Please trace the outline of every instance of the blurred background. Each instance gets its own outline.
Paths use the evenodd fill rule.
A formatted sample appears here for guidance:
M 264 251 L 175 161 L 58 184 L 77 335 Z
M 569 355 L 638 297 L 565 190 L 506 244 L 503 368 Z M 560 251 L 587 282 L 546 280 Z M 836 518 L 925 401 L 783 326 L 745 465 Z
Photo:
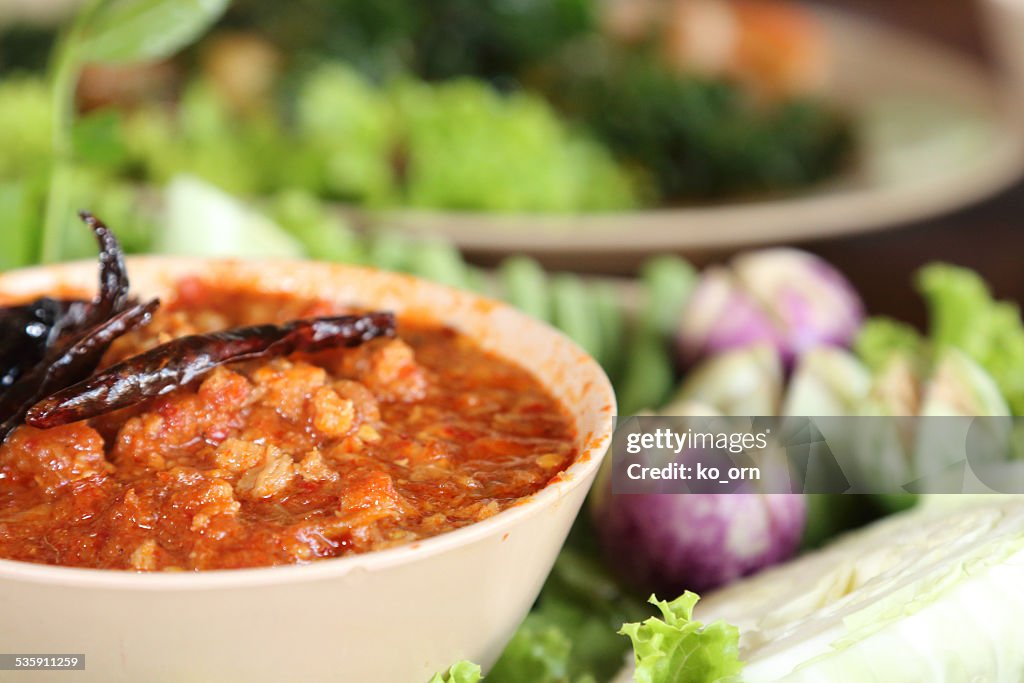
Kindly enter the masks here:
M 330 1 L 208 0 L 193 11 L 157 0 L 0 0 L 0 267 L 91 256 L 89 235 L 74 224 L 73 209 L 89 207 L 113 226 L 131 252 L 307 256 L 408 270 L 457 285 L 483 287 L 491 269 L 522 253 L 549 269 L 630 276 L 652 257 L 671 252 L 701 265 L 762 244 L 789 244 L 821 255 L 849 277 L 871 311 L 919 324 L 925 316 L 909 275 L 924 263 L 942 259 L 976 269 L 999 297 L 1022 301 L 1024 284 L 1016 258 L 1024 244 L 1019 228 L 1024 209 L 1024 126 L 1018 93 L 1024 90 L 1024 3 L 1020 0 L 822 0 L 548 0 Z

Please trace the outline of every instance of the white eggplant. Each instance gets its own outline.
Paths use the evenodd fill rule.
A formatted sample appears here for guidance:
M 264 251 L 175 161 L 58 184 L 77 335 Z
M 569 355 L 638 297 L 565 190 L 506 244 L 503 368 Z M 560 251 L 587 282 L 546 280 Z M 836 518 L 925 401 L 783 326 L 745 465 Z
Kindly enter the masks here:
M 712 357 L 699 366 L 687 377 L 677 395 L 668 407 L 659 412 L 665 415 L 675 415 L 672 409 L 677 404 L 696 403 L 705 405 L 724 415 L 756 417 L 774 415 L 778 412 L 783 383 L 783 368 L 773 348 L 767 345 L 758 345 L 728 352 Z

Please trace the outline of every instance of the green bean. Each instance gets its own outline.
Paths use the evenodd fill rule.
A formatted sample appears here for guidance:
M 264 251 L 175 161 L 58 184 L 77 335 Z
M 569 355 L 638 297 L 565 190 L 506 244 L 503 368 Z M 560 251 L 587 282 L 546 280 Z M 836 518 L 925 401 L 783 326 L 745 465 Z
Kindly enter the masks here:
M 562 272 L 551 279 L 551 292 L 554 324 L 595 358 L 601 359 L 601 331 L 585 286 L 580 277 Z
M 623 346 L 625 339 L 625 318 L 621 302 L 615 286 L 607 282 L 598 282 L 593 284 L 591 289 L 592 307 L 597 320 L 601 337 L 601 345 L 602 355 L 601 362 L 609 376 L 615 377 L 620 369 L 624 354 Z
M 407 272 L 410 266 L 410 245 L 407 239 L 391 231 L 378 231 L 370 238 L 367 250 L 367 264 L 385 270 Z
M 414 245 L 410 250 L 408 265 L 411 273 L 441 284 L 462 289 L 467 288 L 467 267 L 459 251 L 449 243 L 436 241 L 431 241 Z
M 535 318 L 550 322 L 552 318 L 552 305 L 550 293 L 548 289 L 548 276 L 536 261 L 526 256 L 515 256 L 504 260 L 499 267 L 499 277 L 504 300 Z
M 630 342 L 622 378 L 617 388 L 619 415 L 624 416 L 633 415 L 642 410 L 660 408 L 669 397 L 674 387 L 675 377 L 673 363 L 663 335 L 651 330 L 639 329 Z
M 657 257 L 647 262 L 642 269 L 641 276 L 645 289 L 646 302 L 640 318 L 641 325 L 649 329 L 656 330 L 665 335 L 670 335 L 675 332 L 682 309 L 697 280 L 697 273 L 689 263 L 677 257 L 665 255 Z
M 487 272 L 480 268 L 470 266 L 466 266 L 466 288 L 471 291 L 482 295 L 491 297 L 495 296 L 495 283 L 493 279 L 489 277 Z
M 361 241 L 351 229 L 346 225 L 332 221 L 321 225 L 310 225 L 308 230 L 292 230 L 294 234 L 303 242 L 310 256 L 316 259 L 342 263 L 357 264 L 363 263 L 365 259 Z

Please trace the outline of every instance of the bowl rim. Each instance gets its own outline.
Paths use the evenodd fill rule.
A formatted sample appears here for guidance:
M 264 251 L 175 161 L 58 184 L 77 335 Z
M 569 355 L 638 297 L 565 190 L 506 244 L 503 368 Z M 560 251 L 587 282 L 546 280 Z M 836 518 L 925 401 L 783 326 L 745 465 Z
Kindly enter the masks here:
M 0 558 L 0 580 L 56 586 L 141 591 L 196 591 L 305 582 L 339 577 L 349 573 L 390 568 L 438 555 L 510 529 L 549 506 L 555 506 L 595 475 L 610 445 L 617 405 L 610 381 L 598 362 L 560 331 L 500 301 L 405 274 L 368 267 L 297 259 L 250 259 L 162 256 L 133 256 L 127 259 L 129 272 L 143 264 L 164 276 L 176 277 L 209 269 L 243 269 L 253 273 L 266 268 L 292 271 L 300 267 L 302 280 L 323 273 L 362 275 L 402 283 L 407 287 L 426 288 L 484 306 L 487 310 L 519 318 L 525 330 L 539 331 L 583 361 L 573 369 L 586 375 L 587 390 L 602 392 L 607 409 L 597 418 L 598 430 L 584 433 L 578 428 L 582 413 L 561 401 L 576 421 L 578 453 L 574 461 L 539 490 L 489 518 L 469 525 L 394 547 L 352 555 L 314 560 L 308 563 L 233 569 L 169 572 L 137 572 L 129 570 L 74 567 L 51 565 Z M 76 261 L 0 272 L 0 297 L 14 283 L 22 285 L 18 294 L 35 295 L 44 293 L 38 286 L 89 267 L 95 273 L 96 261 Z M 549 389 L 558 382 L 534 372 L 535 378 Z

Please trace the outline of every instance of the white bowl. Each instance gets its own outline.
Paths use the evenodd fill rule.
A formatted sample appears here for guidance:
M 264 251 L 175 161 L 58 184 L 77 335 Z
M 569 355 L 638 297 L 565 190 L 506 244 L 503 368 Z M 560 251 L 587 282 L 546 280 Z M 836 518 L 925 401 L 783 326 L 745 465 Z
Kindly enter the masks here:
M 485 347 L 528 368 L 572 413 L 578 430 L 580 455 L 571 467 L 541 491 L 489 520 L 402 547 L 297 566 L 170 574 L 68 568 L 0 560 L 0 648 L 4 653 L 84 653 L 85 672 L 36 672 L 30 679 L 64 681 L 307 681 L 423 683 L 434 673 L 465 657 L 488 667 L 494 662 L 535 599 L 592 482 L 610 440 L 615 401 L 610 384 L 597 363 L 561 334 L 505 305 L 406 276 L 365 269 L 313 263 L 214 261 L 141 257 L 128 261 L 133 292 L 143 296 L 165 294 L 182 275 L 197 275 L 226 286 L 239 285 L 403 312 L 425 313 L 468 334 Z M 22 300 L 45 293 L 95 291 L 96 263 L 81 263 L 0 274 L 0 301 Z

